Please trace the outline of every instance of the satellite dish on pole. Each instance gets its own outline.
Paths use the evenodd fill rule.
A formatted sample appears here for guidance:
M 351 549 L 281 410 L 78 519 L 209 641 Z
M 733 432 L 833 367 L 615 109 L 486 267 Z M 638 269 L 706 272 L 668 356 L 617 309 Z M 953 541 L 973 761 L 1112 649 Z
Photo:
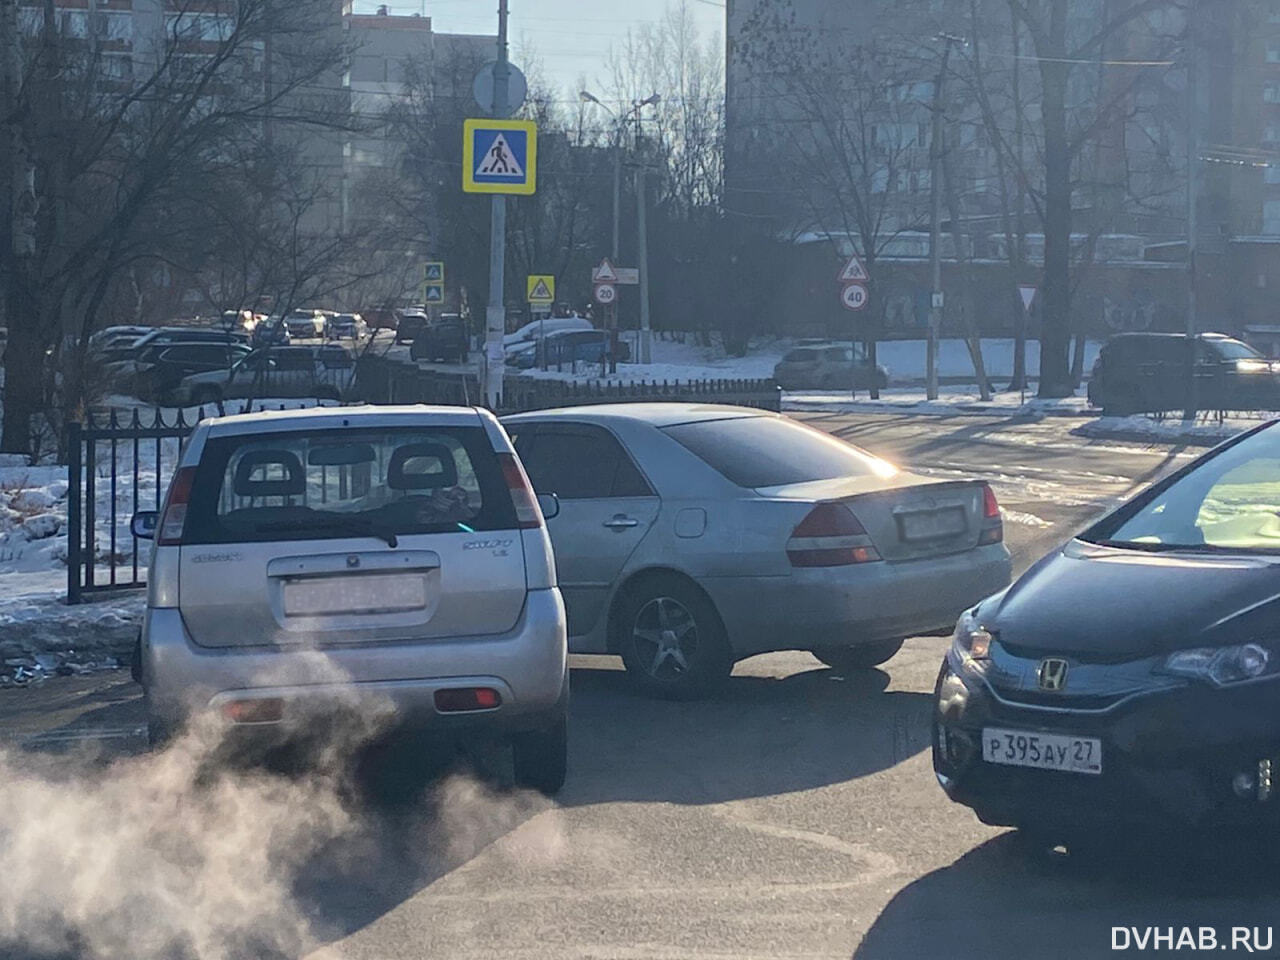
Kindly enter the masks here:
M 491 114 L 494 106 L 494 76 L 495 62 L 490 62 L 481 68 L 476 75 L 473 84 L 473 94 L 476 102 L 485 113 Z M 527 81 L 524 75 L 515 65 L 508 63 L 508 110 L 506 116 L 511 116 L 524 104 L 528 90 Z

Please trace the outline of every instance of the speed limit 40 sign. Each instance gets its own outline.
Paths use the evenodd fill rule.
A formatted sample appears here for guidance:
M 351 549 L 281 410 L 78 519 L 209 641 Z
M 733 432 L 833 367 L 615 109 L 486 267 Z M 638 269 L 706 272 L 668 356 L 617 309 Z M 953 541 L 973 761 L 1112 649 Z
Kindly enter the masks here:
M 610 283 L 597 283 L 594 288 L 594 298 L 596 302 L 602 305 L 609 305 L 614 303 L 617 298 L 617 291 L 616 286 Z
M 844 286 L 840 295 L 842 305 L 848 310 L 857 311 L 863 310 L 868 305 L 868 293 L 867 288 L 862 282 L 851 282 Z

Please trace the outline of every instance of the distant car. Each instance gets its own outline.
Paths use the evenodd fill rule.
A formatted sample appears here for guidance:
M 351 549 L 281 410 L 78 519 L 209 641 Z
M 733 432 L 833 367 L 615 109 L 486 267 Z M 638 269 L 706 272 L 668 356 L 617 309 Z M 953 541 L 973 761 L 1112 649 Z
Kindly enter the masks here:
M 398 316 L 395 339 L 397 343 L 413 343 L 430 322 L 426 311 L 407 309 L 398 311 Z
M 542 339 L 508 348 L 508 364 L 526 370 L 542 364 L 552 367 L 572 366 L 575 362 L 590 363 L 603 363 L 610 349 L 611 335 L 609 331 L 591 329 L 585 330 L 572 329 L 555 331 Z M 628 344 L 620 340 L 618 344 L 619 361 L 626 361 L 630 356 Z
M 530 343 L 537 339 L 560 331 L 575 330 L 590 330 L 595 329 L 590 321 L 581 317 L 573 316 L 571 317 L 549 317 L 526 324 L 503 337 L 504 348 L 509 349 L 518 345 Z
M 1008 588 L 962 614 L 935 687 L 933 762 L 938 781 L 951 799 L 969 807 L 987 824 L 1018 827 L 1037 843 L 1102 846 L 1127 830 L 1153 839 L 1167 834 L 1210 838 L 1247 837 L 1269 845 L 1276 821 L 1279 725 L 1274 706 L 1280 693 L 1280 601 L 1276 589 L 1280 518 L 1280 427 L 1270 424 L 1240 435 L 1146 489 L 1040 560 Z
M 360 313 L 338 313 L 327 320 L 326 337 L 330 339 L 340 339 L 363 340 L 367 334 L 367 324 Z
M 109 374 L 121 364 L 134 364 L 133 369 L 137 369 L 137 362 L 143 354 L 158 356 L 157 349 L 178 344 L 191 344 L 246 345 L 250 338 L 240 330 L 231 332 L 202 328 L 166 327 L 162 328 L 151 328 L 147 334 L 137 339 L 124 335 L 116 345 L 105 346 L 97 351 L 97 360 Z
M 155 327 L 136 325 L 115 325 L 106 327 L 91 334 L 87 342 L 91 352 L 97 352 L 119 346 L 128 342 L 135 342 L 143 336 L 153 331 Z
M 221 343 L 205 342 L 177 343 L 157 342 L 131 353 L 125 359 L 116 359 L 102 364 L 100 374 L 111 388 L 143 400 L 164 402 L 184 378 L 195 373 L 220 370 L 225 372 L 251 351 L 244 343 Z
M 1197 405 L 1201 410 L 1280 408 L 1280 364 L 1269 360 L 1254 347 L 1223 334 L 1201 334 L 1191 341 L 1183 334 L 1133 333 L 1114 336 L 1104 345 L 1094 366 L 1088 387 L 1090 405 L 1102 408 L 1104 415 L 1115 416 L 1183 409 L 1187 402 L 1188 351 L 1193 343 Z
M 734 661 L 773 650 L 804 649 L 841 671 L 868 668 L 891 659 L 907 637 L 949 630 L 961 610 L 1009 584 L 1011 565 L 996 499 L 986 482 L 915 476 L 832 436 L 780 415 L 728 405 L 636 402 L 531 412 L 503 419 L 537 493 L 558 497 L 559 513 L 548 521 L 573 652 L 621 654 L 628 671 L 642 688 L 657 695 L 692 696 L 728 677 Z
M 251 342 L 255 347 L 277 345 L 288 345 L 291 340 L 288 329 L 285 324 L 283 318 L 278 315 L 273 315 L 265 318 L 256 325 L 252 335 Z
M 787 352 L 775 366 L 774 378 L 780 387 L 789 390 L 812 389 L 868 389 L 873 383 L 880 388 L 888 386 L 889 372 L 882 366 L 872 366 L 862 350 L 855 351 L 852 345 L 828 342 L 798 346 Z
M 171 391 L 175 401 L 188 405 L 215 403 L 229 399 L 260 398 L 315 398 L 325 400 L 339 400 L 346 396 L 355 379 L 355 358 L 346 348 L 335 344 L 321 345 L 296 345 L 258 349 L 239 360 L 230 370 L 211 371 L 186 377 Z
M 515 784 L 553 794 L 566 778 L 569 681 L 563 611 L 543 515 L 508 438 L 492 414 L 482 409 L 415 405 L 276 412 L 203 419 L 185 444 L 162 511 L 136 513 L 131 526 L 136 537 L 154 540 L 139 653 L 150 741 L 160 745 L 190 722 L 220 725 L 236 743 L 269 746 L 307 739 L 321 725 L 369 714 L 374 725 L 506 742 Z
M 387 307 L 364 308 L 362 315 L 370 329 L 375 331 L 383 329 L 396 330 L 399 322 L 399 316 L 397 310 Z
M 295 310 L 286 315 L 284 319 L 284 326 L 292 340 L 322 338 L 325 333 L 327 315 L 321 310 Z
M 411 349 L 411 357 L 415 360 L 439 361 L 461 363 L 466 362 L 469 352 L 468 336 L 465 322 L 458 313 L 445 313 L 425 326 L 414 340 Z
M 239 330 L 252 334 L 259 323 L 266 318 L 262 315 L 250 310 L 229 310 L 223 312 L 221 316 L 221 326 L 227 330 Z

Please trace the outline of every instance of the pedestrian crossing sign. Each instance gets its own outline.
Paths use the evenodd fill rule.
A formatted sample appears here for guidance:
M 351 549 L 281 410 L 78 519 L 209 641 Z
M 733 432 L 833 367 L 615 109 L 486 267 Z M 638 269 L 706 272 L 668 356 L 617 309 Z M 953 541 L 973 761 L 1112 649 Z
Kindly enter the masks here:
M 533 121 L 492 119 L 466 119 L 464 123 L 463 158 L 462 166 L 464 191 L 470 193 L 489 193 L 533 195 L 536 185 L 536 125 Z
M 528 275 L 526 288 L 527 292 L 527 301 L 532 304 L 539 305 L 549 305 L 555 301 L 555 277 L 551 275 Z
M 442 284 L 429 283 L 424 286 L 424 302 L 430 304 L 442 304 L 444 299 L 443 288 Z

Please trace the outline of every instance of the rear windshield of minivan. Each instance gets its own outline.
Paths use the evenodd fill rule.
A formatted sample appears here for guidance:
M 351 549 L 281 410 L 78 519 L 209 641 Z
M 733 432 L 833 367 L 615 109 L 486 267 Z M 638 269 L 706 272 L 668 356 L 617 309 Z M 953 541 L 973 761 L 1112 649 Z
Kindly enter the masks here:
M 760 488 L 844 477 L 887 476 L 897 472 L 892 465 L 834 437 L 786 418 L 761 416 L 703 421 L 666 427 L 662 430 L 736 485 L 746 488 Z
M 359 536 L 390 536 L 503 529 L 516 527 L 514 508 L 498 462 L 482 427 L 432 427 L 250 434 L 209 440 L 202 455 L 193 486 L 184 540 L 190 544 L 323 539 Z

